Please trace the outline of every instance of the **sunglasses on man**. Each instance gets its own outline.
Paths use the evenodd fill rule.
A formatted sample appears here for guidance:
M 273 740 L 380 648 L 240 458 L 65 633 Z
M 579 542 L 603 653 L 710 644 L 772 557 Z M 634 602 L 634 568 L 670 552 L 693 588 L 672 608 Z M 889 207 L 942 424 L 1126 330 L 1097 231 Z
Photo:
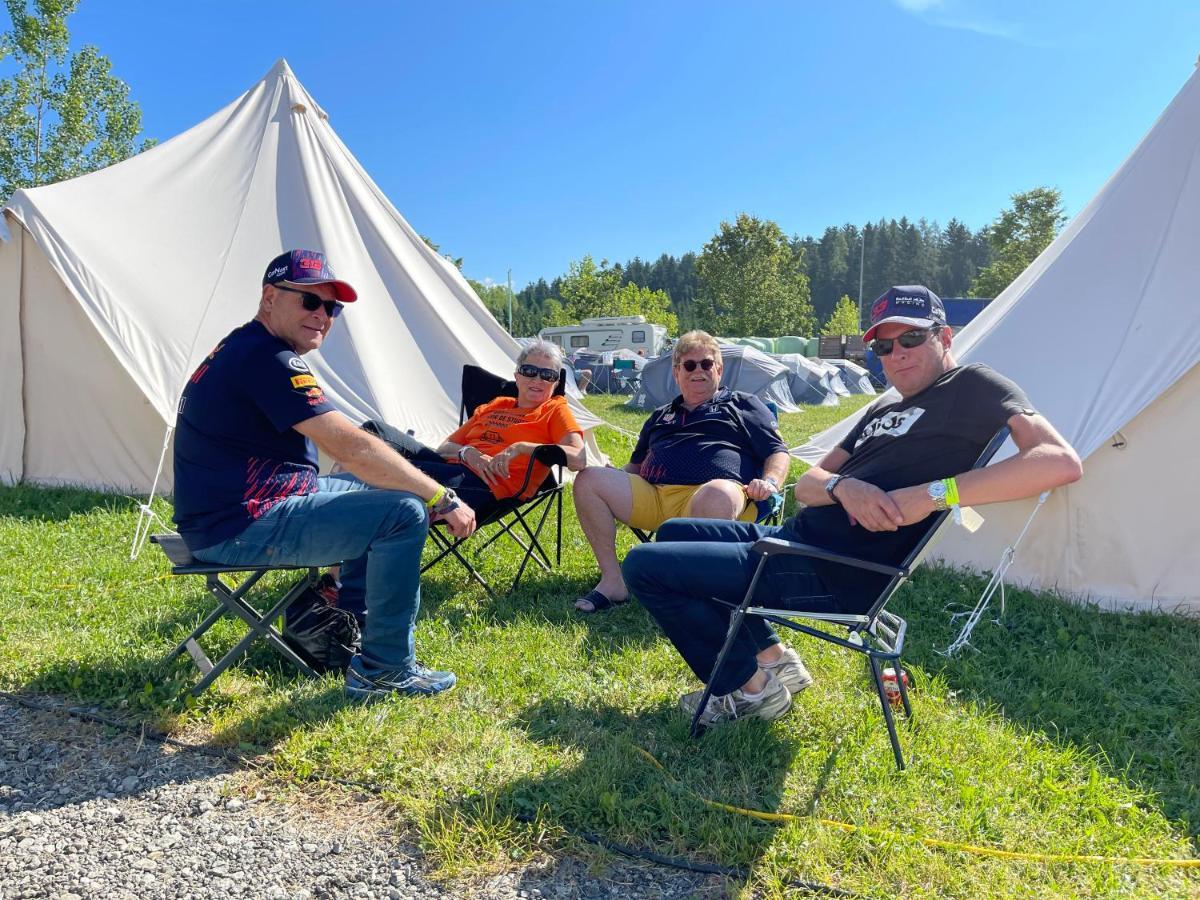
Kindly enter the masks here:
M 548 382 L 555 382 L 559 380 L 560 373 L 554 369 L 538 367 L 530 364 L 523 364 L 517 368 L 517 373 L 528 378 L 539 378 L 543 381 Z
M 334 319 L 341 314 L 344 304 L 335 300 L 325 300 L 315 293 L 307 292 L 280 286 L 276 284 L 276 289 L 299 295 L 304 309 L 309 312 L 314 312 L 323 306 L 329 318 Z
M 883 357 L 891 354 L 896 342 L 903 348 L 910 349 L 920 346 L 926 342 L 930 335 L 940 330 L 941 325 L 926 329 L 915 329 L 907 331 L 894 338 L 882 339 L 875 339 L 870 343 L 870 347 L 877 356 Z
M 693 360 L 685 360 L 678 364 L 687 372 L 690 373 L 695 371 L 697 367 L 701 368 L 705 372 L 711 371 L 715 364 L 715 360 L 711 358 L 705 358 L 699 361 Z

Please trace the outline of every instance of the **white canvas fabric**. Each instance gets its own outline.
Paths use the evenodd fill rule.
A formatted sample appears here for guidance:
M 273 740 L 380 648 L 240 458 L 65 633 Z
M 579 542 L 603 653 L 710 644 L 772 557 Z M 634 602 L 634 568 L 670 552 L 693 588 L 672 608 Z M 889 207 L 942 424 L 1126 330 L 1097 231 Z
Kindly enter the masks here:
M 1106 608 L 1163 608 L 1200 614 L 1200 554 L 1194 551 L 1200 532 L 1192 514 L 1200 505 L 1200 480 L 1191 475 L 1189 461 L 1200 427 L 1200 340 L 1200 305 L 1194 300 L 1200 278 L 1200 76 L 1194 73 L 1132 154 L 1052 244 L 953 341 L 959 362 L 983 362 L 1014 379 L 1084 458 L 1084 479 L 1055 493 L 1035 521 L 1010 570 L 1010 580 L 1095 602 Z M 1034 504 L 1028 501 L 983 508 L 988 523 L 970 540 L 956 532 L 938 548 L 942 559 L 975 567 L 994 567 L 1003 548 L 1016 536 Z M 850 428 L 855 416 L 818 435 L 793 453 L 808 462 L 818 461 Z M 1012 454 L 1011 442 L 997 458 Z
M 77 483 L 146 492 L 151 485 L 163 442 L 186 378 L 220 338 L 255 314 L 265 264 L 282 251 L 298 247 L 322 250 L 359 295 L 308 362 L 333 403 L 355 421 L 376 417 L 410 429 L 423 441 L 438 442 L 457 425 L 462 365 L 469 362 L 508 376 L 520 347 L 490 314 L 454 266 L 427 246 L 375 185 L 332 130 L 327 117 L 281 59 L 262 80 L 227 107 L 170 141 L 107 169 L 65 182 L 16 193 L 3 210 L 8 236 L 0 246 L 0 310 L 21 328 L 0 334 L 0 387 L 9 401 L 0 407 L 0 477 L 50 483 Z M 576 401 L 572 410 L 585 430 L 600 422 Z M 160 489 L 170 490 L 170 454 Z

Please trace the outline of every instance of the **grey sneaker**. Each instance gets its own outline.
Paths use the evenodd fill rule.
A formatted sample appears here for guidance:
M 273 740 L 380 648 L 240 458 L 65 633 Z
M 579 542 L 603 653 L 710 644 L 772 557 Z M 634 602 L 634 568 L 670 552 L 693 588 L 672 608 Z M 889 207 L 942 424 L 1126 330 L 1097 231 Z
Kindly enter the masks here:
M 796 694 L 812 685 L 814 680 L 804 665 L 798 653 L 791 647 L 783 646 L 783 656 L 779 661 L 769 666 L 759 663 L 763 669 L 775 675 L 778 680 L 784 684 L 790 694 Z
M 705 710 L 700 719 L 700 724 L 706 727 L 739 718 L 755 717 L 770 721 L 783 716 L 791 707 L 791 694 L 781 681 L 770 671 L 766 671 L 767 683 L 760 697 L 752 700 L 746 698 L 740 689 L 725 695 L 710 697 Z M 694 716 L 703 692 L 697 691 L 682 695 L 680 705 L 689 718 Z
M 346 670 L 345 693 L 350 698 L 361 700 L 380 698 L 396 693 L 412 695 L 436 694 L 451 689 L 456 683 L 455 673 L 432 670 L 415 662 L 405 670 L 394 670 L 368 674 L 364 671 L 360 655 L 355 655 Z

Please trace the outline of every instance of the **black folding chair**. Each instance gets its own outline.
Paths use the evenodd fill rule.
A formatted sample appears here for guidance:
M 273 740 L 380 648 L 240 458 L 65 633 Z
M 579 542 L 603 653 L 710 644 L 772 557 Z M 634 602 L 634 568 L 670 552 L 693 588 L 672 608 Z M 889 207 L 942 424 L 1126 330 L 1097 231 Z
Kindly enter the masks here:
M 911 719 L 912 710 L 900 664 L 907 628 L 905 619 L 886 610 L 885 606 L 931 551 L 950 519 L 949 510 L 930 516 L 925 534 L 899 566 L 891 566 L 834 553 L 810 545 L 773 538 L 760 539 L 753 547 L 760 559 L 745 596 L 732 614 L 726 641 L 717 659 L 692 721 L 691 732 L 694 738 L 700 731 L 700 718 L 711 694 L 711 685 L 717 678 L 746 615 L 758 615 L 769 621 L 864 655 L 868 658 L 871 675 L 881 706 L 897 767 L 903 769 L 904 763 L 891 706 L 882 678 L 881 661 L 889 662 L 896 670 L 898 691 L 906 718 Z M 844 614 L 773 608 L 751 603 L 765 565 L 772 556 L 798 555 L 890 576 L 887 584 L 863 614 Z M 989 441 L 972 468 L 977 470 L 987 465 L 1009 435 L 1009 428 L 1003 427 Z M 846 639 L 798 622 L 797 618 L 843 625 L 849 630 Z
M 309 677 L 320 677 L 284 640 L 274 624 L 288 607 L 317 581 L 319 567 L 295 566 L 231 566 L 203 562 L 193 557 L 179 534 L 155 534 L 149 540 L 159 546 L 172 564 L 172 575 L 204 575 L 206 586 L 220 602 L 191 633 L 162 660 L 163 669 L 186 650 L 203 676 L 190 693 L 198 696 L 227 668 L 239 659 L 256 639 L 262 639 Z M 226 613 L 241 619 L 249 628 L 248 633 L 214 665 L 197 641 Z M 285 594 L 282 598 L 262 613 L 247 599 L 261 578 L 269 571 L 303 570 L 304 574 Z M 220 576 L 245 572 L 247 576 L 240 584 L 232 585 L 226 583 Z
M 568 461 L 562 446 L 550 444 L 537 446 L 531 460 L 551 468 L 540 486 L 528 499 L 521 499 L 528 489 L 534 466 L 530 465 L 520 489 L 515 496 L 498 501 L 478 513 L 476 534 L 466 538 L 455 538 L 437 527 L 430 530 L 431 539 L 439 546 L 439 552 L 421 568 L 423 574 L 450 555 L 457 559 L 494 600 L 497 594 L 464 553 L 463 544 L 474 539 L 473 557 L 477 557 L 505 534 L 521 548 L 523 556 L 509 590 L 516 590 L 531 560 L 548 572 L 561 563 L 563 483 L 562 472 Z M 460 406 L 460 424 L 468 419 L 480 405 L 502 396 L 517 397 L 517 384 L 473 365 L 464 365 L 462 377 L 462 402 Z M 541 542 L 542 531 L 552 511 L 554 515 L 555 557 L 553 562 Z M 559 396 L 565 393 L 566 373 L 564 368 L 553 394 Z M 495 524 L 498 529 L 483 541 L 477 536 L 485 527 Z

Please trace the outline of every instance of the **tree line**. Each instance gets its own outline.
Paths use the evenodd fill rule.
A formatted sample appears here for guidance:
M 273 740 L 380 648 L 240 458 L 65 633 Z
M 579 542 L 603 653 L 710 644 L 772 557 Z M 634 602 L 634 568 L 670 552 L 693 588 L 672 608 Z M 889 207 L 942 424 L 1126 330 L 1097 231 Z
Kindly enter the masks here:
M 744 214 L 724 223 L 700 253 L 662 254 L 652 262 L 637 257 L 625 262 L 594 261 L 590 255 L 550 281 L 540 278 L 514 294 L 512 331 L 518 335 L 529 335 L 548 325 L 576 322 L 586 316 L 640 313 L 671 328 L 671 316 L 679 329 L 702 328 L 719 334 L 775 336 L 781 334 L 848 333 L 861 328 L 856 322 L 860 289 L 864 307 L 893 284 L 922 283 L 944 297 L 968 296 L 994 298 L 1049 244 L 1065 221 L 1060 192 L 1043 186 L 1011 196 L 1012 202 L 994 221 L 975 232 L 955 217 L 944 226 L 922 219 L 888 219 L 864 225 L 829 226 L 820 236 L 786 237 L 777 223 Z M 508 293 L 504 288 L 478 286 L 483 299 L 507 323 Z M 644 290 L 642 295 L 624 294 L 617 300 L 618 289 L 632 285 Z M 583 288 L 589 299 L 585 305 L 575 302 Z M 602 291 L 588 289 L 598 281 L 607 286 Z M 646 307 L 636 308 L 637 297 L 647 298 Z

